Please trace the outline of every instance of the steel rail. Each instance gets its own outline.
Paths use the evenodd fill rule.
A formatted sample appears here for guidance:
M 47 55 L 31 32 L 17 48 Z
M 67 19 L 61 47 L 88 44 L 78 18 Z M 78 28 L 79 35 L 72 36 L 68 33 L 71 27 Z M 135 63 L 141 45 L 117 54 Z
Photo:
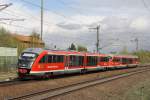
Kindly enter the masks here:
M 30 80 L 22 81 L 16 78 L 16 79 L 8 81 L 1 81 L 0 83 L 0 87 L 5 87 L 15 85 L 19 85 L 28 83 L 37 82 L 39 81 L 34 80 Z
M 0 81 L 0 87 L 2 87 L 6 86 L 4 87 L 14 85 L 23 84 L 31 82 L 35 82 L 35 80 L 33 81 L 34 80 L 30 81 L 32 80 L 25 81 L 21 81 L 17 78 L 14 79 L 6 81 Z M 150 66 L 150 64 L 143 64 L 145 65 L 140 65 L 137 67 L 136 68 L 145 67 Z M 114 70 L 118 70 L 131 69 L 129 68 L 119 69 L 120 68 Z M 107 72 L 111 71 L 115 71 L 113 70 L 106 70 Z M 135 68 L 135 67 L 131 67 L 131 68 Z M 71 74 L 71 76 L 72 76 L 72 75 Z
M 0 81 L 0 87 L 2 87 L 2 86 L 18 85 L 19 83 L 22 84 L 22 83 L 27 83 L 33 81 L 33 80 L 26 80 L 26 81 L 24 80 L 24 81 L 17 78 L 12 79 L 7 81 Z M 109 71 L 114 71 L 114 70 L 106 70 L 108 73 Z M 116 70 L 124 70 L 124 69 L 116 69 Z M 125 69 L 130 69 L 130 68 L 125 68 Z M 72 76 L 72 74 L 69 75 L 69 76 Z M 137 68 L 140 68 L 140 67 L 137 67 Z M 61 78 L 61 77 L 58 77 L 58 78 Z M 134 69 L 135 67 L 133 67 Z M 35 79 L 34 81 L 36 81 Z M 88 74 L 88 73 L 87 73 Z M 68 76 L 68 75 L 67 75 Z
M 32 82 L 36 82 L 36 80 L 28 80 L 24 81 L 17 78 L 14 79 L 6 81 L 0 81 L 0 87 L 12 86 L 13 85 L 24 84 Z M 111 71 L 115 71 L 113 70 L 106 70 L 107 72 Z M 125 70 L 123 69 L 115 69 L 118 70 Z M 141 67 L 137 67 L 135 68 L 140 68 Z M 131 69 L 129 68 L 124 68 L 127 69 Z M 69 75 L 72 76 L 72 74 Z M 142 66 L 145 67 L 147 66 Z M 134 68 L 136 67 L 132 67 Z M 60 76 L 59 78 L 61 78 Z M 88 74 L 88 73 L 87 72 L 87 74 Z M 68 75 L 67 74 L 67 76 L 68 76 Z
M 150 71 L 150 68 L 146 67 L 148 68 L 145 67 L 144 68 L 133 71 L 128 72 L 123 74 L 111 76 L 112 77 L 103 78 L 99 78 L 95 79 L 82 82 L 77 83 L 62 87 L 60 87 L 53 89 L 49 89 L 34 93 L 24 95 L 16 97 L 10 98 L 7 100 L 19 100 L 17 99 L 22 100 L 43 100 L 49 98 L 50 98 L 61 95 L 67 93 L 74 91 L 79 90 L 83 88 L 90 87 L 88 86 L 93 86 L 95 85 L 104 83 L 118 79 L 126 77 L 140 73 L 147 72 L 145 71 Z
M 13 84 L 18 82 L 18 79 L 16 78 L 11 80 L 5 81 L 0 81 L 0 87 L 3 86 Z

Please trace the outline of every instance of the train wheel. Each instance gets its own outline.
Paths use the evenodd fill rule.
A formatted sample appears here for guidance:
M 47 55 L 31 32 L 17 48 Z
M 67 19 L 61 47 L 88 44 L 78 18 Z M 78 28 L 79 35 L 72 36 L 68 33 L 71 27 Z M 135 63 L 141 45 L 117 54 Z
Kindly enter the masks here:
M 81 72 L 79 73 L 84 74 L 88 71 L 85 69 L 81 69 Z
M 42 76 L 42 78 L 47 80 L 47 78 L 48 80 L 50 76 L 47 74 L 46 74 Z
M 52 80 L 54 77 L 54 73 L 52 71 L 49 76 Z

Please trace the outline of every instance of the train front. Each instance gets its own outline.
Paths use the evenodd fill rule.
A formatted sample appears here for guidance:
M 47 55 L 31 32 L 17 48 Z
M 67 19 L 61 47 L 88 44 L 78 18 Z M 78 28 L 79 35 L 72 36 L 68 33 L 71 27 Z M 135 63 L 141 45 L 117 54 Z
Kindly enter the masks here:
M 39 55 L 33 52 L 23 52 L 20 56 L 18 60 L 18 75 L 20 79 L 30 78 L 33 76 L 30 76 L 30 72 L 32 67 L 32 65 L 37 57 Z

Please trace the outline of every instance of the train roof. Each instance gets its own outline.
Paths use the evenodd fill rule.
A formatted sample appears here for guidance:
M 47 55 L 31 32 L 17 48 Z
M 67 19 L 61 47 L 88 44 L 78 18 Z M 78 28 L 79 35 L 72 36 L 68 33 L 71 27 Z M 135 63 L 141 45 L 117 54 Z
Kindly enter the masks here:
M 39 54 L 44 51 L 49 53 L 52 54 L 57 54 L 55 53 L 60 54 L 80 54 L 81 55 L 85 53 L 85 52 L 69 51 L 65 50 L 53 50 L 49 49 L 37 48 L 28 48 L 23 51 L 24 52 L 30 52 Z
M 84 54 L 91 56 L 105 56 L 103 57 L 107 56 L 116 57 L 120 57 L 123 58 L 121 57 L 128 58 L 138 58 L 138 56 L 130 55 L 123 55 L 109 54 L 101 54 L 95 53 L 85 52 L 81 52 L 70 50 L 71 51 L 67 50 L 53 50 L 49 49 L 37 48 L 28 48 L 23 51 L 24 52 L 30 52 L 39 54 L 43 52 L 44 51 L 49 53 L 50 54 L 57 54 L 66 55 L 64 54 L 73 55 L 86 55 Z
M 28 48 L 23 51 L 24 52 L 28 52 L 40 54 L 44 49 L 40 48 Z
M 114 57 L 118 57 L 131 58 L 138 58 L 138 56 L 132 55 L 113 55 Z

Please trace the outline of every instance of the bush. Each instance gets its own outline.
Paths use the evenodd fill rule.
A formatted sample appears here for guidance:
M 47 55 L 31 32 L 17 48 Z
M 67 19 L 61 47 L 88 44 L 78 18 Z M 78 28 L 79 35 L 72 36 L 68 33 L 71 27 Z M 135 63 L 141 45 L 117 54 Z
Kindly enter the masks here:
M 140 50 L 141 51 L 133 52 L 134 55 L 138 56 L 141 63 L 150 63 L 150 51 Z

